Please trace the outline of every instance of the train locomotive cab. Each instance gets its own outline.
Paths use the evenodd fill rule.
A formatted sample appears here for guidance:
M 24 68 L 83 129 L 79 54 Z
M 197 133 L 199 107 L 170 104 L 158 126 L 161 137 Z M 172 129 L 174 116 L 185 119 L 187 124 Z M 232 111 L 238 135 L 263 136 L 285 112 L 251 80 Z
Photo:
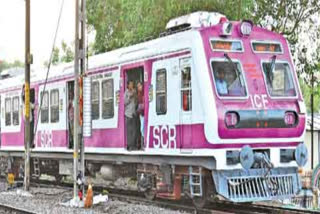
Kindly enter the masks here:
M 201 84 L 202 98 L 205 115 L 204 128 L 204 134 L 213 151 L 216 162 L 216 169 L 211 171 L 217 192 L 229 200 L 237 202 L 254 201 L 278 199 L 291 197 L 299 191 L 300 187 L 299 178 L 297 172 L 297 166 L 303 167 L 307 160 L 307 153 L 305 145 L 303 144 L 306 121 L 306 112 L 287 41 L 283 36 L 256 26 L 251 21 L 231 22 L 224 17 L 220 17 L 219 24 L 199 29 L 203 42 L 209 75 L 202 73 Z

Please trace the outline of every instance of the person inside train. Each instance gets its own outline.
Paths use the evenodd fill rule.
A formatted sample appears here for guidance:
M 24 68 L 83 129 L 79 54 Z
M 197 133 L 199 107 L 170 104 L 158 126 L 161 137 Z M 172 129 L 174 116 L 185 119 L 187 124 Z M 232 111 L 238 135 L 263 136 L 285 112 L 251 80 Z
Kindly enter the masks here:
M 137 148 L 136 140 L 137 130 L 137 118 L 136 114 L 137 98 L 136 91 L 134 87 L 134 82 L 131 80 L 128 82 L 124 97 L 125 97 L 125 117 L 126 123 L 127 143 L 127 147 L 129 151 L 132 150 L 136 150 Z
M 228 95 L 228 88 L 227 83 L 225 79 L 225 74 L 223 68 L 218 68 L 217 72 L 216 81 L 216 87 L 219 95 Z
M 73 91 L 71 90 L 69 90 L 68 108 L 68 112 L 69 132 L 69 147 L 70 149 L 73 148 L 73 141 L 74 121 L 74 100 Z
M 141 136 L 138 142 L 140 141 L 141 148 L 143 148 L 144 138 L 144 97 L 143 84 L 142 82 L 138 82 L 137 85 L 137 98 L 138 104 L 137 115 L 140 120 L 140 136 Z
M 229 75 L 231 79 L 232 80 L 228 81 L 230 83 L 228 88 L 229 94 L 229 95 L 234 96 L 243 96 L 245 95 L 245 91 L 243 86 L 242 85 L 240 80 L 240 76 L 238 75 L 234 72 L 230 72 Z

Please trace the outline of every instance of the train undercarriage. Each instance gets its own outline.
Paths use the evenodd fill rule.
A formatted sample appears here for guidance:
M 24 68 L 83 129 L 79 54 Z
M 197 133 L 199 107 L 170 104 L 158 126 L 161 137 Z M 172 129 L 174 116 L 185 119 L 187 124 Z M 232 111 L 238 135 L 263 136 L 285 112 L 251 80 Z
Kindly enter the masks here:
M 237 169 L 231 170 L 215 170 L 215 160 L 212 158 L 201 157 L 197 158 L 160 156 L 145 156 L 93 154 L 86 154 L 85 171 L 86 169 L 86 180 L 96 185 L 137 191 L 143 192 L 146 198 L 150 199 L 159 198 L 171 200 L 179 200 L 182 198 L 191 198 L 195 205 L 202 208 L 209 201 L 213 199 L 226 200 L 237 202 L 249 202 L 276 199 L 290 198 L 295 195 L 300 188 L 299 180 L 296 167 L 267 169 L 265 168 L 256 168 L 248 170 Z M 65 182 L 67 177 L 72 183 L 73 169 L 72 153 L 32 153 L 31 158 L 31 171 L 32 179 L 39 179 L 44 175 L 54 176 L 56 183 Z M 0 160 L 0 165 L 1 175 L 5 177 L 8 172 L 14 173 L 16 179 L 22 179 L 24 163 L 23 158 L 23 153 L 19 152 L 9 153 L 2 152 Z

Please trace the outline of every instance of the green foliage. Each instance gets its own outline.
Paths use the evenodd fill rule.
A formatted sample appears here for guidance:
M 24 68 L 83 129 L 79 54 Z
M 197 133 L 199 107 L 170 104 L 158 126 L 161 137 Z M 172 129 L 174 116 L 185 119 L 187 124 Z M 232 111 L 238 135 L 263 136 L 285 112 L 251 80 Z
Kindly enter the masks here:
M 311 85 L 306 84 L 306 82 L 300 78 L 299 80 L 301 92 L 302 92 L 304 99 L 307 110 L 310 114 L 311 111 L 311 98 L 312 90 L 310 86 Z M 314 88 L 314 112 L 319 112 L 320 108 L 320 87 L 318 84 L 318 86 Z
M 94 28 L 96 32 L 95 42 L 93 46 L 93 52 L 98 53 L 105 52 L 114 49 L 142 42 L 147 39 L 157 38 L 161 32 L 163 32 L 167 23 L 170 19 L 196 11 L 216 11 L 225 14 L 229 19 L 234 20 L 241 14 L 241 17 L 246 18 L 250 18 L 250 9 L 252 6 L 251 0 L 241 0 L 241 6 L 242 10 L 239 10 L 239 1 L 204 0 L 124 0 L 87 0 L 87 14 L 88 24 Z
M 0 61 L 0 72 L 6 69 L 7 69 L 15 67 L 24 67 L 24 63 L 18 60 L 13 61 L 15 62 L 10 63 L 6 61 Z
M 55 47 L 53 51 L 52 62 L 53 66 L 54 65 L 58 64 L 60 60 L 59 53 L 60 52 L 59 48 Z
M 73 61 L 74 57 L 74 54 L 70 46 L 68 46 L 63 40 L 61 46 L 62 47 L 62 51 L 63 53 L 60 60 L 62 62 L 69 62 Z
M 273 31 L 280 33 L 286 36 L 290 44 L 294 44 L 298 41 L 299 28 L 302 23 L 306 21 L 314 14 L 319 11 L 320 7 L 320 1 L 316 0 L 293 0 L 295 1 L 287 0 L 254 0 L 254 5 L 255 3 L 253 17 L 254 22 L 262 26 L 271 25 Z
M 55 47 L 53 51 L 52 62 L 53 65 L 57 65 L 57 64 L 65 62 L 69 62 L 73 61 L 74 57 L 74 52 L 72 50 L 71 46 L 68 46 L 63 40 L 61 44 L 61 51 L 62 49 L 61 53 L 60 50 L 58 47 Z M 48 61 L 44 62 L 44 66 L 48 66 Z M 61 54 L 61 56 L 60 57 L 60 52 Z

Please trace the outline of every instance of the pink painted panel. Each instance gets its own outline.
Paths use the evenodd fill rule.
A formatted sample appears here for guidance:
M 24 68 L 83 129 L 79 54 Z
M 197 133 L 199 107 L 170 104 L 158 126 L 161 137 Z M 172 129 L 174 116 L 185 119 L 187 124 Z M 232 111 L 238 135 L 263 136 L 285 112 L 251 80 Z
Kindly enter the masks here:
M 150 127 L 149 144 L 149 148 L 162 148 L 173 149 L 175 144 L 177 149 L 216 149 L 237 148 L 241 148 L 245 145 L 249 145 L 253 148 L 258 148 L 281 147 L 288 147 L 297 146 L 299 142 L 289 142 L 283 143 L 277 142 L 263 143 L 259 143 L 259 138 L 255 143 L 251 143 L 241 142 L 241 138 L 238 143 L 232 143 L 224 144 L 216 142 L 217 143 L 209 143 L 206 139 L 204 132 L 204 124 L 191 124 L 192 130 L 192 138 L 193 146 L 183 146 L 183 142 L 181 142 L 181 138 L 179 137 L 185 125 L 167 126 L 163 129 L 162 126 L 158 126 L 155 131 L 155 127 L 153 126 Z

